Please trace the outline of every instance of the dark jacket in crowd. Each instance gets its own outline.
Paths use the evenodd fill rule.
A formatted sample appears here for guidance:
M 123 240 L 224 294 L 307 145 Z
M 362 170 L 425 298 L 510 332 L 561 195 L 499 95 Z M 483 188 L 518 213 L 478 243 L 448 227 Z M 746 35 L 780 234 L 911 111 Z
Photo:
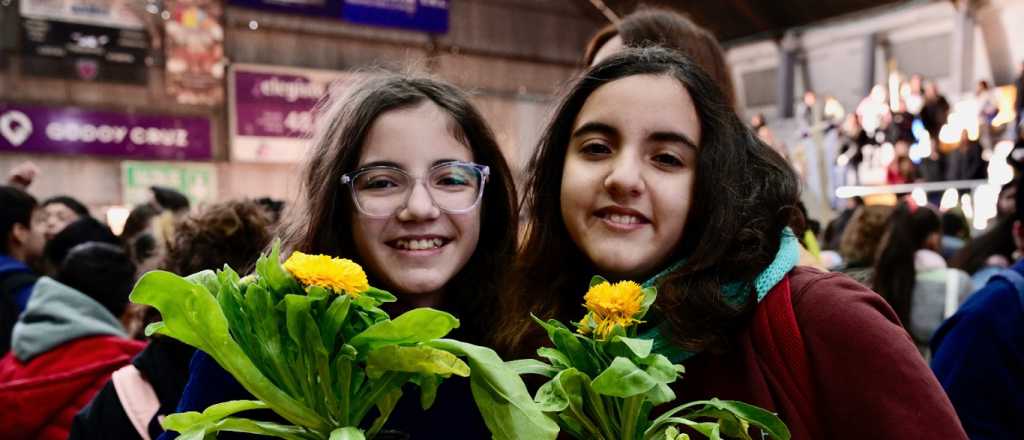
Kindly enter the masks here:
M 157 439 L 163 431 L 159 423 L 160 417 L 174 413 L 188 379 L 189 362 L 196 349 L 168 337 L 157 337 L 152 340 L 147 347 L 132 360 L 132 364 L 152 388 L 159 402 L 159 408 L 156 413 L 147 423 L 149 439 Z M 112 381 L 108 381 L 92 401 L 76 415 L 71 429 L 70 440 L 100 439 L 143 439 L 129 419 Z
M 28 266 L 22 262 L 0 253 L 0 355 L 9 351 L 12 331 L 21 313 L 27 305 L 33 287 L 37 278 Z
M 939 132 L 941 128 L 946 122 L 950 108 L 948 101 L 941 95 L 933 100 L 927 100 L 923 106 L 920 115 L 924 128 L 928 131 L 932 138 L 938 138 Z
M 11 351 L 0 362 L 0 438 L 7 440 L 63 440 L 67 438 L 74 416 L 108 380 L 112 372 L 125 365 L 144 347 L 144 343 L 128 339 L 118 319 L 98 302 L 83 293 L 48 277 L 42 277 L 36 284 L 25 311 L 14 328 Z
M 794 314 L 805 348 L 815 400 L 813 422 L 802 421 L 797 410 L 808 399 L 789 384 L 772 374 L 768 357 L 780 355 L 759 344 L 752 324 L 739 329 L 729 350 L 720 354 L 704 352 L 685 362 L 686 374 L 674 385 L 679 401 L 716 398 L 743 401 L 779 414 L 797 440 L 812 439 L 811 426 L 816 425 L 825 431 L 817 438 L 834 440 L 855 439 L 891 440 L 904 439 L 967 439 L 952 405 L 889 305 L 877 294 L 844 275 L 797 267 L 789 275 Z
M 966 146 L 961 146 L 955 149 L 947 155 L 946 167 L 945 171 L 947 180 L 951 181 L 956 180 L 962 180 L 985 179 L 987 172 L 986 166 L 987 164 L 982 158 L 982 147 L 976 142 L 968 142 Z
M 1013 284 L 1001 278 L 994 278 L 974 294 L 937 331 L 931 342 L 933 357 L 931 366 L 952 402 L 966 431 L 972 440 L 1024 439 L 1024 426 L 1020 419 L 1024 411 L 1024 298 Z M 1024 259 L 1010 269 L 1024 276 Z
M 467 439 L 481 439 L 492 438 L 484 423 L 471 394 L 468 378 L 453 376 L 441 382 L 433 407 L 425 411 L 421 408 L 418 389 L 409 383 L 403 388 L 403 395 L 385 425 L 383 430 L 395 430 L 409 435 L 411 440 L 440 438 Z M 176 412 L 200 411 L 213 404 L 230 400 L 250 400 L 254 397 L 204 352 L 197 351 L 192 361 L 190 378 Z M 220 439 L 249 438 L 258 439 L 264 437 L 258 436 L 245 437 L 238 435 L 221 435 Z M 173 437 L 168 433 L 161 436 L 159 440 L 169 440 Z

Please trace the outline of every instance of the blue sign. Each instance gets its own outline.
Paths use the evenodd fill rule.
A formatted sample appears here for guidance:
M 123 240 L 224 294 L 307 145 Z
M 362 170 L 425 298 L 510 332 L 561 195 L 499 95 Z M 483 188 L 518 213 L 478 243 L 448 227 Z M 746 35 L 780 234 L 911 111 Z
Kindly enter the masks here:
M 329 18 L 337 18 L 341 16 L 341 0 L 229 0 L 230 3 L 234 5 L 277 12 L 299 14 Z
M 447 33 L 449 23 L 449 0 L 342 0 L 342 18 L 353 23 L 397 28 L 435 33 Z

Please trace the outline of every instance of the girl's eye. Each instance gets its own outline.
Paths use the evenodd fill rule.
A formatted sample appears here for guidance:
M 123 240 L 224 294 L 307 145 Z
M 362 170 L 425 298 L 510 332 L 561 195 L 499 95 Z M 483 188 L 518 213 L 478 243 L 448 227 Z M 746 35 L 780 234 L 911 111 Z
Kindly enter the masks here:
M 370 180 L 365 181 L 360 187 L 360 189 L 384 189 L 398 186 L 396 182 L 392 180 L 387 178 L 378 177 Z
M 679 158 L 673 155 L 664 153 L 654 156 L 653 160 L 657 163 L 661 165 L 672 167 L 680 167 L 684 166 L 684 162 Z
M 611 148 L 608 146 L 598 142 L 592 142 L 584 145 L 580 148 L 580 152 L 585 155 L 594 156 L 605 155 L 611 153 Z

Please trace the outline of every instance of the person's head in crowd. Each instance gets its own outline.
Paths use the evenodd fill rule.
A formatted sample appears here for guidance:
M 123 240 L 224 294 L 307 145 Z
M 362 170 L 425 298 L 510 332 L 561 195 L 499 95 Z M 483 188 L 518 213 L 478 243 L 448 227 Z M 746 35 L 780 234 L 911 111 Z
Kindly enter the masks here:
M 766 126 L 766 120 L 765 116 L 761 113 L 756 113 L 751 117 L 750 124 L 752 129 L 756 131 L 761 129 L 762 127 Z
M 273 222 L 267 210 L 258 202 L 245 200 L 216 203 L 180 219 L 176 224 L 163 266 L 167 270 L 184 276 L 208 269 L 220 269 L 226 264 L 239 273 L 246 273 L 250 271 L 259 255 L 271 242 Z
M 190 207 L 190 203 L 187 197 L 180 192 L 172 188 L 157 186 L 152 186 L 150 189 L 153 195 L 153 199 L 158 207 L 178 214 L 186 213 Z
M 816 104 L 817 100 L 817 96 L 814 92 L 810 90 L 806 90 L 803 95 L 802 101 L 804 105 L 808 107 L 812 107 Z
M 498 278 L 510 268 L 515 254 L 518 209 L 511 173 L 484 118 L 463 92 L 444 82 L 425 77 L 387 73 L 368 73 L 340 94 L 323 103 L 302 178 L 301 209 L 290 209 L 284 249 L 351 258 L 365 267 L 371 284 L 392 291 L 399 299 L 395 309 L 428 304 L 448 311 L 463 319 L 460 331 L 470 338 L 487 338 L 500 284 Z
M 179 214 L 165 210 L 151 218 L 146 228 L 125 244 L 129 253 L 136 265 L 140 275 L 151 270 L 161 269 L 167 252 L 175 235 L 175 226 L 178 218 L 188 212 Z
M 0 189 L 0 253 L 27 264 L 34 264 L 42 256 L 45 239 L 43 233 L 43 223 L 37 200 L 31 195 L 20 189 L 10 186 L 2 185 Z
M 81 218 L 91 217 L 89 210 L 79 201 L 69 196 L 63 195 L 48 198 L 41 203 L 41 205 L 45 220 L 44 235 L 47 240 L 51 240 L 58 233 L 71 223 Z
M 953 208 L 945 211 L 941 217 L 942 231 L 943 235 L 957 238 L 963 240 L 968 240 L 970 237 L 970 226 L 962 210 L 958 208 Z
M 274 221 L 261 202 L 245 200 L 237 200 L 218 203 L 204 207 L 197 211 L 181 218 L 176 222 L 165 253 L 158 264 L 150 265 L 184 276 L 206 270 L 219 270 L 226 264 L 242 275 L 250 272 L 260 254 L 271 242 Z M 144 328 L 149 324 L 160 320 L 160 313 L 153 307 L 139 307 L 133 311 L 125 326 L 133 337 L 141 339 Z M 152 234 L 145 233 L 139 237 L 148 237 L 155 247 L 155 240 Z
M 997 217 L 1003 218 L 1006 217 L 1012 217 L 1016 211 L 1016 196 L 1020 182 L 1023 180 L 1019 177 L 1003 185 L 1000 190 L 997 200 Z
M 113 234 L 109 227 L 92 217 L 83 217 L 67 225 L 48 242 L 44 249 L 44 254 L 48 263 L 55 269 L 59 267 L 71 249 L 83 243 L 90 242 L 101 242 L 116 245 L 122 244 L 117 236 Z
M 1015 219 L 1015 210 L 1004 217 L 997 217 L 995 224 L 982 234 L 967 242 L 963 248 L 953 256 L 950 262 L 950 266 L 961 269 L 968 273 L 972 274 L 988 266 L 997 266 L 1004 267 L 1009 266 L 1013 259 L 1012 255 L 1016 249 L 1013 236 L 1013 226 Z
M 933 81 L 925 81 L 924 86 L 924 94 L 927 99 L 937 99 L 940 95 L 937 84 Z
M 277 223 L 281 218 L 287 203 L 283 200 L 274 199 L 269 197 L 263 197 L 255 200 L 255 202 L 264 208 L 268 213 L 273 223 Z
M 727 105 L 733 106 L 735 102 L 735 92 L 731 72 L 722 49 L 717 40 L 712 33 L 694 22 L 684 14 L 667 9 L 648 7 L 644 7 L 622 18 L 618 25 L 610 24 L 598 31 L 587 44 L 583 61 L 584 66 L 592 66 L 605 59 L 625 47 L 633 48 L 659 46 L 678 51 L 694 60 L 714 81 L 722 90 L 726 97 Z
M 745 312 L 725 303 L 720 296 L 721 284 L 729 280 L 748 283 L 773 260 L 782 240 L 782 231 L 797 214 L 798 180 L 783 158 L 756 138 L 728 105 L 716 82 L 690 59 L 661 47 L 623 50 L 591 68 L 567 91 L 540 140 L 524 196 L 531 225 L 521 249 L 519 274 L 501 299 L 507 302 L 499 343 L 503 351 L 523 350 L 535 325 L 524 318 L 531 310 L 538 316 L 573 319 L 581 301 L 580 289 L 596 273 L 614 280 L 631 279 L 640 282 L 666 269 L 665 282 L 659 285 L 658 308 L 674 311 L 664 315 L 676 343 L 689 350 L 716 346 L 725 338 L 723 331 Z M 629 235 L 610 231 L 633 231 Z M 673 265 L 685 258 L 686 265 Z
M 129 243 L 139 234 L 146 230 L 149 226 L 153 218 L 161 212 L 161 209 L 150 204 L 141 204 L 136 206 L 130 211 L 120 235 L 125 242 Z
M 920 74 L 912 74 L 909 80 L 909 84 L 910 92 L 914 94 L 919 94 L 923 93 L 923 78 Z
M 866 205 L 857 208 L 844 229 L 840 240 L 839 251 L 848 266 L 870 267 L 874 264 L 875 258 L 879 245 L 888 225 L 889 218 L 893 211 L 893 207 L 882 205 Z
M 891 215 L 889 225 L 884 235 L 876 257 L 873 287 L 894 309 L 904 326 L 909 326 L 911 303 L 916 274 L 915 261 L 918 251 L 924 249 L 939 253 L 941 236 L 941 221 L 939 215 L 929 206 L 919 206 L 906 202 L 900 202 Z
M 979 94 L 983 92 L 987 92 L 990 88 L 990 86 L 987 80 L 979 80 L 976 87 L 976 94 Z
M 102 305 L 116 317 L 121 317 L 129 301 L 128 297 L 135 282 L 135 266 L 123 248 L 115 244 L 89 241 L 78 245 L 70 249 L 60 266 L 55 277 L 56 280 L 90 297 Z

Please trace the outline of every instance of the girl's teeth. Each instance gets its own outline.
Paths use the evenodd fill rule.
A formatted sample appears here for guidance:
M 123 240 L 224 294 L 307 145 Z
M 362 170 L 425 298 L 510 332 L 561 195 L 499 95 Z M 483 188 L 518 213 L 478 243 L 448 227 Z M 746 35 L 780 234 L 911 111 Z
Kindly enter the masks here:
M 612 214 L 608 216 L 609 220 L 615 223 L 624 224 L 634 224 L 639 222 L 639 220 L 636 216 L 626 215 Z
M 443 244 L 443 240 L 439 238 L 435 238 L 433 239 L 407 240 L 400 240 L 396 243 L 398 248 L 408 250 L 422 250 L 438 248 Z

